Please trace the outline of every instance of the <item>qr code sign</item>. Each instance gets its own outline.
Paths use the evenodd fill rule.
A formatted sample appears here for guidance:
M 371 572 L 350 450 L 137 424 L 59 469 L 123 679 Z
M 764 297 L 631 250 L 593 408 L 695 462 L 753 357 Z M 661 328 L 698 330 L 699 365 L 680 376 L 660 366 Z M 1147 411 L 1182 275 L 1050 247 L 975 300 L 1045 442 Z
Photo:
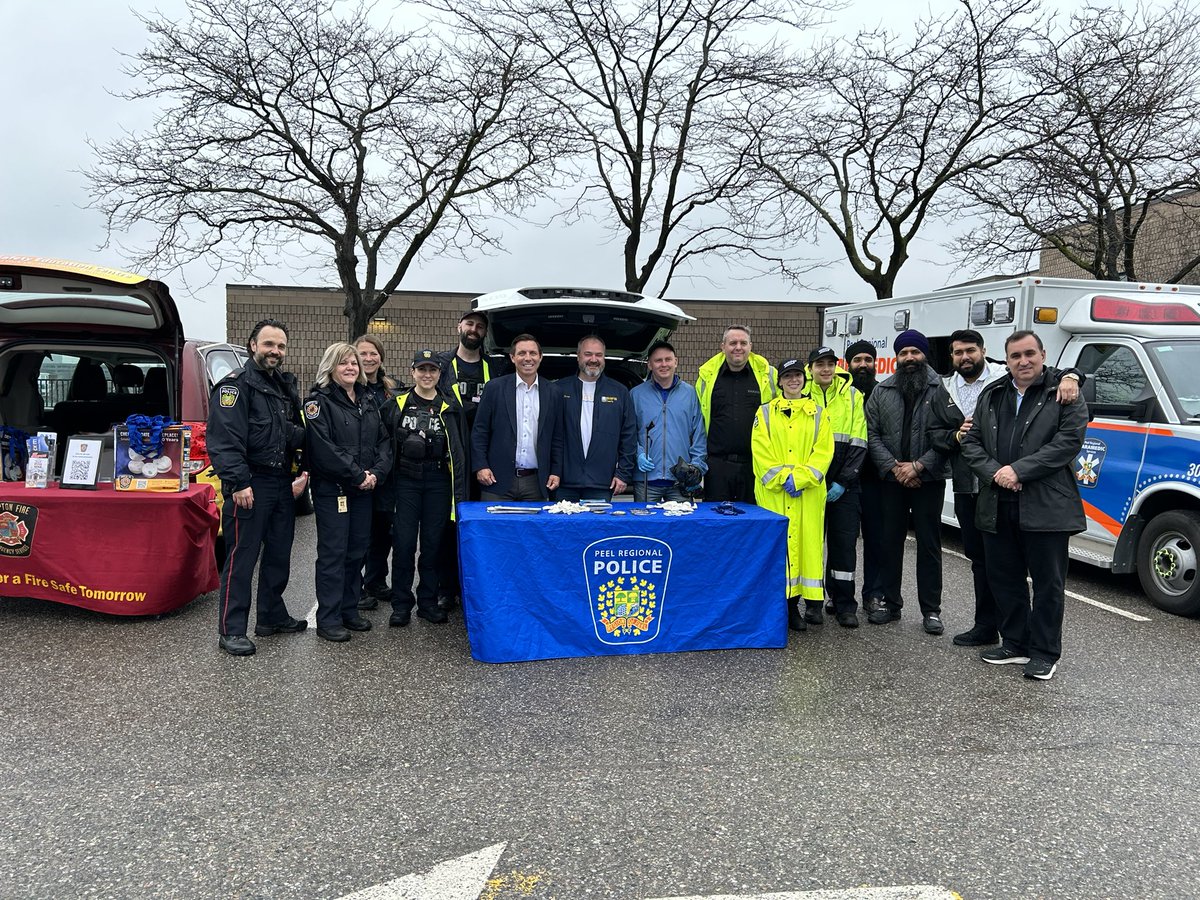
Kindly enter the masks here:
M 90 482 L 90 468 L 89 461 L 85 459 L 73 459 L 69 461 L 69 469 L 65 479 L 71 482 Z

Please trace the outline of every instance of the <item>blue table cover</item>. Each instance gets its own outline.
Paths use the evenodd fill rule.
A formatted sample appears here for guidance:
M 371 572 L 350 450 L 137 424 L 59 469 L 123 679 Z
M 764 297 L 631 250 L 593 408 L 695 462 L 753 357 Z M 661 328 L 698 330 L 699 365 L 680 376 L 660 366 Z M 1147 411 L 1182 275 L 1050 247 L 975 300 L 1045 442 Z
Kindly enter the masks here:
M 689 516 L 594 514 L 490 514 L 485 503 L 464 503 L 459 506 L 458 529 L 464 605 L 472 657 L 484 662 L 511 662 L 551 658 L 735 648 L 780 648 L 786 646 L 786 517 L 749 505 L 738 505 L 746 514 L 723 517 L 708 503 Z M 628 511 L 645 505 L 617 503 L 614 508 Z M 509 504 L 541 509 L 543 504 Z

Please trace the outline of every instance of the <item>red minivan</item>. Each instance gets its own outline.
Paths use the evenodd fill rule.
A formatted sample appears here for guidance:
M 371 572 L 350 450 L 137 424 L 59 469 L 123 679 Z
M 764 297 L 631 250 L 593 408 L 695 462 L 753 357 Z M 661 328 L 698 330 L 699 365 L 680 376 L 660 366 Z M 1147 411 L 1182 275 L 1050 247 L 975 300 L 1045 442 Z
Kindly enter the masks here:
M 132 414 L 163 415 L 192 427 L 190 477 L 213 484 L 220 504 L 220 486 L 208 460 L 205 437 L 209 398 L 213 384 L 248 360 L 245 348 L 221 342 L 186 340 L 176 306 L 165 284 L 120 270 L 66 260 L 31 257 L 0 257 L 0 423 L 26 432 L 54 431 L 64 447 L 68 436 L 81 433 L 106 434 L 109 456 L 101 462 L 101 478 L 112 478 L 111 429 Z M 311 511 L 303 496 L 297 512 Z M 218 538 L 218 558 L 224 555 Z

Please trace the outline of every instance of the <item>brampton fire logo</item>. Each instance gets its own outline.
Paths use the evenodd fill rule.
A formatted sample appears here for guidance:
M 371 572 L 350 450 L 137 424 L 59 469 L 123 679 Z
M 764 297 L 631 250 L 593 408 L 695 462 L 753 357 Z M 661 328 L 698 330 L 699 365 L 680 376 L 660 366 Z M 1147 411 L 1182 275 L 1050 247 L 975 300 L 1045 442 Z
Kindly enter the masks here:
M 1075 476 L 1080 487 L 1091 488 L 1095 487 L 1099 477 L 1101 466 L 1105 458 L 1107 450 L 1106 445 L 1103 441 L 1093 438 L 1086 438 L 1076 461 L 1077 466 Z
M 659 636 L 664 607 L 672 553 L 670 546 L 663 541 L 639 536 L 623 536 L 602 539 L 586 546 L 583 555 L 588 595 L 596 636 L 603 643 L 614 645 L 648 643 Z
M 0 555 L 15 557 L 30 556 L 38 512 L 36 507 L 9 501 L 0 502 Z

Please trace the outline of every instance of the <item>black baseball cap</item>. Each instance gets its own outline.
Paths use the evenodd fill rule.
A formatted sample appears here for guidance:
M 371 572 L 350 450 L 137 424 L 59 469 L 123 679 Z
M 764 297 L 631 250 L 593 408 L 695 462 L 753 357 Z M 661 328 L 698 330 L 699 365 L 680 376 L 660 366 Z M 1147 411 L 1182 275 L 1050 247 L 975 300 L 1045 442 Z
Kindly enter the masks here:
M 465 312 L 460 316 L 459 323 L 471 317 L 476 317 L 482 320 L 485 326 L 489 325 L 488 315 L 483 311 L 472 309 Z
M 423 365 L 431 365 L 437 367 L 440 371 L 442 368 L 441 360 L 434 351 L 427 349 L 421 349 L 416 352 L 413 359 L 412 368 L 416 368 Z
M 788 358 L 781 363 L 778 367 L 778 375 L 781 377 L 791 371 L 798 371 L 803 374 L 805 370 L 805 365 L 804 361 L 798 358 Z
M 808 361 L 810 365 L 819 360 L 828 358 L 837 361 L 838 355 L 833 349 L 827 346 L 821 346 L 814 350 L 809 354 Z

